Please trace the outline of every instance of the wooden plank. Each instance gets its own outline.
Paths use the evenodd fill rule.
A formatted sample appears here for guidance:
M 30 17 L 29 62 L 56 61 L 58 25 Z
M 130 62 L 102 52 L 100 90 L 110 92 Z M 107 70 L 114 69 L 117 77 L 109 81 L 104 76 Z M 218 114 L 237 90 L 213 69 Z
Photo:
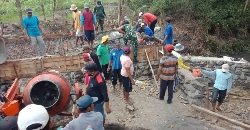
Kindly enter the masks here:
M 11 60 L 7 60 L 4 64 L 0 64 L 0 78 L 3 79 L 9 79 L 11 80 L 16 78 L 16 76 L 20 77 L 21 78 L 30 76 L 34 76 L 38 73 L 40 73 L 44 71 L 48 71 L 52 69 L 57 70 L 61 72 L 67 72 L 80 70 L 84 65 L 84 61 L 82 60 L 82 56 L 83 55 L 79 54 L 78 55 L 68 56 L 59 56 L 39 57 L 27 58 L 23 59 Z M 139 46 L 138 49 L 138 61 L 141 62 L 147 61 L 147 58 L 145 54 L 144 50 L 147 49 L 149 59 L 152 60 L 157 60 L 157 56 L 156 49 L 157 51 L 156 45 L 148 45 L 146 46 Z M 133 60 L 133 53 L 131 53 L 131 57 Z M 15 64 L 15 67 L 12 65 Z M 162 46 L 157 46 L 160 47 Z
M 250 125 L 245 124 L 239 121 L 232 119 L 220 114 L 216 113 L 204 108 L 200 107 L 196 105 L 192 104 L 191 106 L 197 110 L 203 112 L 207 113 L 208 114 L 212 115 L 224 120 L 229 122 L 235 125 L 245 128 L 249 130 L 250 129 Z

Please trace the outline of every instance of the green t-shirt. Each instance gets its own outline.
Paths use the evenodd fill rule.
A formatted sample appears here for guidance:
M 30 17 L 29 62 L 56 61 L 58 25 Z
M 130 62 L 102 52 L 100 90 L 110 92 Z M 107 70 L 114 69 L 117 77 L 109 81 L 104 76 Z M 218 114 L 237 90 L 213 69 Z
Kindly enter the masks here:
M 100 44 L 97 49 L 97 54 L 99 58 L 101 66 L 102 65 L 110 64 L 109 63 L 109 47 L 110 49 L 109 45 Z

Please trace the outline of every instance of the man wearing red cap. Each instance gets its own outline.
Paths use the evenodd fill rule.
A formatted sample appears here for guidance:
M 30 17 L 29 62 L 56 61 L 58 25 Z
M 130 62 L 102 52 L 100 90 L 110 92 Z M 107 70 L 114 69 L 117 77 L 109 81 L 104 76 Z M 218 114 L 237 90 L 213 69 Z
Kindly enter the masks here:
M 167 102 L 168 104 L 172 103 L 173 93 L 173 89 L 174 81 L 176 77 L 178 69 L 178 58 L 171 53 L 174 49 L 173 45 L 167 45 L 164 47 L 165 49 L 166 54 L 160 59 L 160 63 L 157 75 L 157 81 L 160 77 L 160 93 L 159 98 L 160 100 L 164 100 L 165 93 L 167 88 L 168 88 L 168 97 Z
M 126 46 L 123 49 L 124 54 L 120 57 L 121 64 L 122 66 L 121 72 L 123 87 L 124 88 L 123 92 L 125 101 L 128 102 L 129 100 L 129 92 L 132 92 L 132 85 L 135 85 L 135 82 L 133 78 L 133 74 L 134 70 L 133 63 L 129 56 L 131 51 L 130 52 L 130 47 Z

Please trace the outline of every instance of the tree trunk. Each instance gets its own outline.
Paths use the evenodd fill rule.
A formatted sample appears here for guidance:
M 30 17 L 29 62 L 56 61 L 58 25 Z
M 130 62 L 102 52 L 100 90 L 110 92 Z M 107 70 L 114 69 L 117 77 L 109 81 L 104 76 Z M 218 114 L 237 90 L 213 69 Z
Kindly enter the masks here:
M 121 7 L 122 3 L 122 0 L 119 0 L 118 11 L 118 25 L 120 25 L 122 12 L 122 5 Z
M 55 20 L 55 13 L 57 4 L 57 0 L 53 0 L 53 20 Z
M 0 25 L 0 36 L 3 36 L 4 32 L 4 23 L 1 22 Z
M 40 4 L 42 12 L 43 18 L 44 16 L 44 21 L 46 21 L 46 17 L 45 8 L 45 0 L 40 0 Z
M 21 26 L 22 24 L 22 19 L 23 21 L 22 13 L 21 4 L 20 0 L 16 0 L 16 2 L 15 2 L 18 13 L 20 21 L 19 20 L 20 24 Z
M 249 0 L 246 0 L 245 4 L 244 11 L 245 12 L 249 2 Z

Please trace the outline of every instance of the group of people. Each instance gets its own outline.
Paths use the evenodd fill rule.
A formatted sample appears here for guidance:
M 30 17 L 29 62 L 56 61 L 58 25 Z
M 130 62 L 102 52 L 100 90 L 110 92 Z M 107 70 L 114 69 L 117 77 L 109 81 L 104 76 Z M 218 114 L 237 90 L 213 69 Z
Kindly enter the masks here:
M 104 19 L 106 16 L 104 8 L 101 2 L 101 1 L 97 0 L 97 4 L 94 9 L 94 12 L 91 11 L 90 7 L 86 2 L 84 5 L 84 10 L 83 12 L 79 11 L 78 10 L 77 6 L 74 4 L 72 4 L 70 9 L 72 12 L 73 23 L 72 26 L 75 30 L 76 34 L 76 45 L 78 44 L 78 40 L 81 39 L 82 45 L 85 43 L 83 43 L 85 39 L 92 48 L 93 46 L 93 42 L 95 38 L 95 31 L 98 31 L 99 26 L 102 32 L 103 31 Z M 84 29 L 84 34 L 83 32 Z
M 113 47 L 110 46 L 108 36 L 103 36 L 97 48 L 96 53 L 93 49 L 93 41 L 95 38 L 95 26 L 97 22 L 102 32 L 103 30 L 104 19 L 106 16 L 104 9 L 100 1 L 98 1 L 93 13 L 90 9 L 89 5 L 85 3 L 83 12 L 79 11 L 76 5 L 72 4 L 70 10 L 72 11 L 73 19 L 73 27 L 76 33 L 76 44 L 78 44 L 79 39 L 83 42 L 85 37 L 89 44 L 83 46 L 83 59 L 85 62 L 85 67 L 81 70 L 84 74 L 84 82 L 86 89 L 84 96 L 80 97 L 76 102 L 76 110 L 72 113 L 78 117 L 69 122 L 64 128 L 58 128 L 64 130 L 87 130 L 103 130 L 105 121 L 105 113 L 111 113 L 107 84 L 108 79 L 112 81 L 113 91 L 116 91 L 118 83 L 121 88 L 123 85 L 123 95 L 124 99 L 128 104 L 129 100 L 129 94 L 133 89 L 133 85 L 135 85 L 135 81 L 133 78 L 134 68 L 133 64 L 137 61 L 138 41 L 136 32 L 142 33 L 144 39 L 149 38 L 154 36 L 154 30 L 158 20 L 156 16 L 150 13 L 141 13 L 135 30 L 128 20 L 126 18 L 116 30 L 123 34 L 124 34 L 124 47 L 119 43 L 114 43 Z M 192 71 L 192 68 L 184 64 L 181 52 L 185 47 L 173 39 L 173 27 L 171 17 L 166 17 L 166 27 L 164 32 L 163 47 L 163 56 L 160 60 L 160 65 L 155 79 L 160 80 L 160 87 L 159 100 L 164 100 L 166 90 L 168 89 L 168 94 L 167 103 L 171 105 L 173 97 L 173 93 L 177 84 L 178 68 L 179 67 Z M 6 122 L 13 123 L 17 123 L 16 128 L 23 130 L 43 129 L 46 130 L 50 128 L 50 118 L 46 109 L 40 105 L 30 104 L 21 110 L 18 117 L 11 117 L 5 118 Z M 204 74 L 215 78 L 215 82 L 212 97 L 212 103 L 213 111 L 217 110 L 221 110 L 220 107 L 226 95 L 227 91 L 229 91 L 232 85 L 232 75 L 229 71 L 229 64 L 223 64 L 222 68 L 211 72 L 204 70 L 200 71 Z M 46 51 L 44 42 L 41 35 L 41 30 L 39 26 L 39 21 L 37 17 L 32 15 L 32 9 L 26 9 L 27 17 L 24 18 L 23 22 L 23 26 L 26 30 L 27 36 L 29 36 L 32 44 L 36 47 L 40 55 L 45 55 Z M 130 58 L 131 48 L 128 44 L 132 45 L 133 51 L 133 60 Z M 4 130 L 3 124 L 0 128 Z M 217 106 L 215 101 L 219 102 Z M 14 125 L 12 125 L 14 130 Z
M 164 100 L 166 89 L 168 89 L 168 95 L 167 102 L 168 104 L 172 103 L 173 95 L 174 90 L 175 92 L 175 88 L 178 83 L 178 67 L 185 69 L 186 69 L 192 72 L 193 68 L 190 67 L 184 64 L 182 55 L 180 53 L 183 49 L 184 51 L 184 46 L 179 43 L 178 43 L 173 46 L 172 44 L 168 44 L 164 46 L 164 54 L 160 61 L 158 72 L 156 78 L 158 81 L 160 78 L 160 89 L 159 98 L 160 100 Z M 220 107 L 224 101 L 228 91 L 229 92 L 230 91 L 233 84 L 233 76 L 230 72 L 230 66 L 227 64 L 223 64 L 221 68 L 222 69 L 216 69 L 213 71 L 209 71 L 200 69 L 200 73 L 206 76 L 210 77 L 215 80 L 214 83 L 212 94 L 211 102 L 212 106 L 212 111 L 223 111 Z
M 62 129 L 63 130 L 85 129 L 89 127 L 93 128 L 93 129 L 97 128 L 101 130 L 105 121 L 105 116 L 104 107 L 107 114 L 111 112 L 109 102 L 109 98 L 108 94 L 107 81 L 111 79 L 113 87 L 113 91 L 115 92 L 119 81 L 119 87 L 123 86 L 123 93 L 124 99 L 128 104 L 129 100 L 129 94 L 132 90 L 132 85 L 136 84 L 133 78 L 133 73 L 134 69 L 133 67 L 133 63 L 129 56 L 131 52 L 129 46 L 124 46 L 122 49 L 119 43 L 114 44 L 113 48 L 110 47 L 109 42 L 109 36 L 103 36 L 100 44 L 95 53 L 90 46 L 86 45 L 83 46 L 83 59 L 85 63 L 85 67 L 81 70 L 84 74 L 84 83 L 86 87 L 85 96 L 84 96 L 77 100 L 77 104 L 80 100 L 84 101 L 83 99 L 88 97 L 91 102 L 91 106 L 85 105 L 84 110 L 90 110 L 85 114 L 80 114 L 77 118 L 73 120 Z M 84 122 L 85 119 L 91 122 Z M 85 123 L 85 124 L 81 126 L 78 124 L 82 124 Z M 95 128 L 90 126 L 95 126 Z

